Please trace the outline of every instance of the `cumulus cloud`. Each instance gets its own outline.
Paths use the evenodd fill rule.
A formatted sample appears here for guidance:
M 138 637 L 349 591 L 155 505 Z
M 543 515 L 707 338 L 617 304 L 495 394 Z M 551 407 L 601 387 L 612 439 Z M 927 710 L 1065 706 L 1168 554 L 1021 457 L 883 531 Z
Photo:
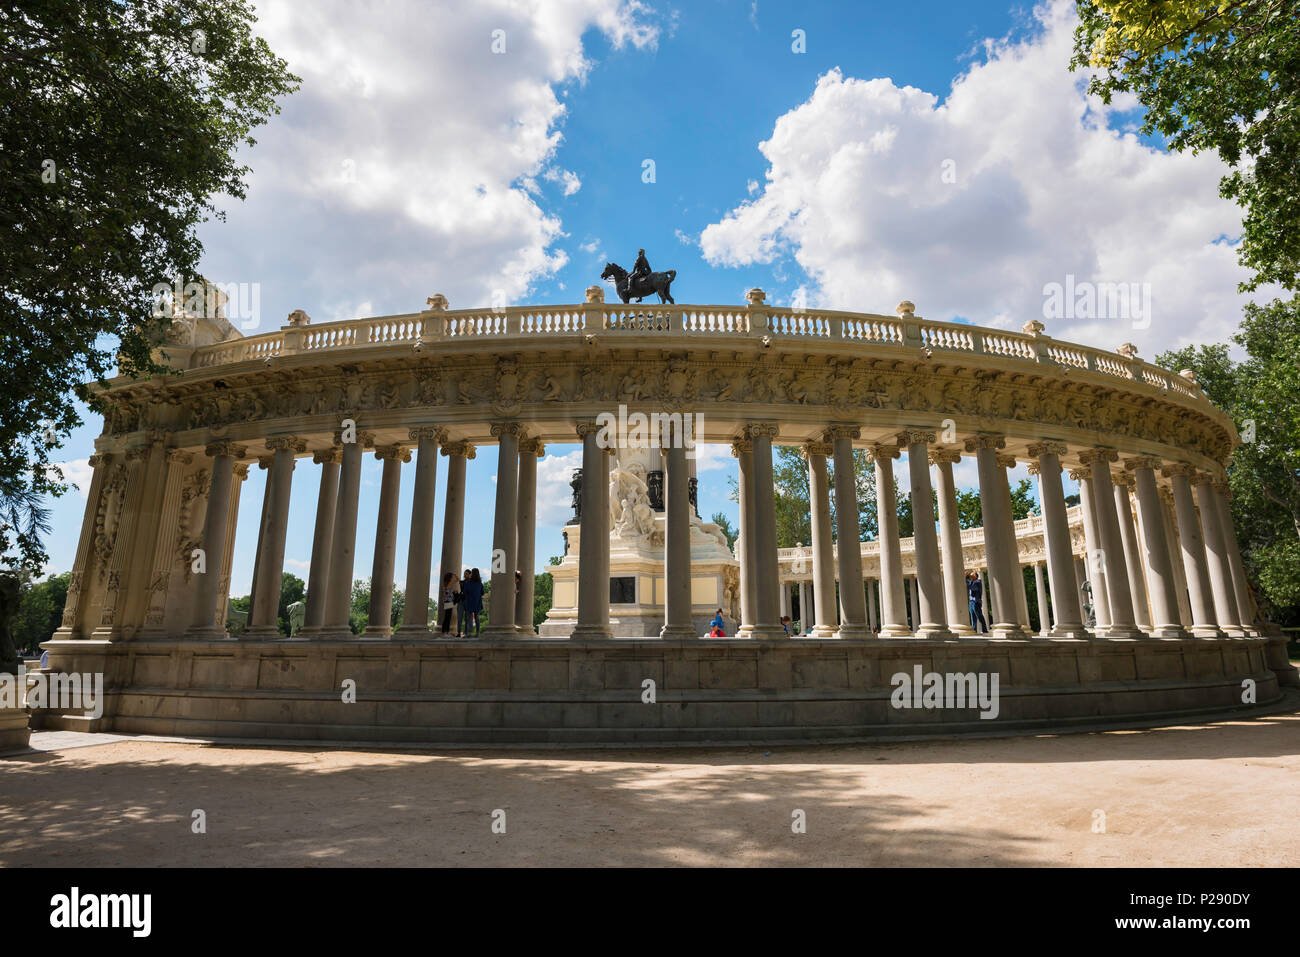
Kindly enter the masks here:
M 809 306 L 890 313 L 901 298 L 917 302 L 919 316 L 1013 328 L 1044 314 L 1045 286 L 1068 281 L 1150 283 L 1151 323 L 1121 318 L 1047 318 L 1048 335 L 1111 347 L 1132 340 L 1146 357 L 1185 341 L 1224 340 L 1239 318 L 1242 299 L 1234 290 L 1245 274 L 1225 237 L 1240 234 L 1241 211 L 1217 194 L 1223 164 L 1213 155 L 1164 154 L 1120 129 L 1131 100 L 1107 107 L 1084 93 L 1085 78 L 1066 69 L 1072 48 L 1073 4 L 1058 2 L 1037 9 L 1029 38 L 985 42 L 986 57 L 957 77 L 947 98 L 884 78 L 856 79 L 834 69 L 820 77 L 809 100 L 777 119 L 771 137 L 758 145 L 769 166 L 762 189 L 702 231 L 701 248 L 708 262 L 727 267 L 795 261 L 808 277 Z
M 90 466 L 88 458 L 80 458 L 53 464 L 62 476 L 64 481 L 76 487 L 83 499 L 87 499 L 90 485 L 93 477 L 93 470 Z
M 581 41 L 585 32 L 600 31 L 612 47 L 653 48 L 659 35 L 646 7 L 635 0 L 494 0 L 385 3 L 381 8 L 339 0 L 317 0 L 308 16 L 290 0 L 258 0 L 259 31 L 302 79 L 301 90 L 283 101 L 281 114 L 257 131 L 258 145 L 243 158 L 252 166 L 247 201 L 229 203 L 227 224 L 205 228 L 204 270 L 216 280 L 261 282 L 264 331 L 299 306 L 317 318 L 335 318 L 373 295 L 372 307 L 386 312 L 419 310 L 432 292 L 446 293 L 454 305 L 486 304 L 497 289 L 513 302 L 566 264 L 561 222 L 536 189 L 538 179 L 557 182 L 566 196 L 580 188 L 579 173 L 553 166 L 565 116 L 564 87 L 584 80 L 592 66 Z M 247 236 L 266 236 L 268 241 L 250 245 Z
M 569 484 L 573 470 L 582 466 L 582 450 L 578 449 L 562 455 L 547 455 L 538 462 L 537 481 L 537 525 L 542 526 L 563 526 L 572 515 L 572 489 Z

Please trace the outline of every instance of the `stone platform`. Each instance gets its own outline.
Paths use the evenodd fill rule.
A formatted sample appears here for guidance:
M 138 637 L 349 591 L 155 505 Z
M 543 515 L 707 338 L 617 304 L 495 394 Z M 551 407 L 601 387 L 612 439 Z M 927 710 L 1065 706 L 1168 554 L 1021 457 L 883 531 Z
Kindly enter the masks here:
M 1143 720 L 1243 709 L 1243 681 L 1253 680 L 1258 707 L 1280 700 L 1279 682 L 1294 683 L 1296 672 L 1277 652 L 1278 638 L 1103 641 L 1051 639 L 689 640 L 389 640 L 216 640 L 52 641 L 51 671 L 105 671 L 108 698 L 102 719 L 38 711 L 33 728 L 226 737 L 445 743 L 683 744 L 724 741 L 777 742 L 1056 728 L 1106 721 Z M 999 674 L 998 718 L 980 719 L 977 709 L 897 709 L 891 703 L 893 674 L 922 672 Z M 642 703 L 645 679 L 654 680 L 656 703 Z M 355 681 L 356 703 L 341 701 L 346 680 Z

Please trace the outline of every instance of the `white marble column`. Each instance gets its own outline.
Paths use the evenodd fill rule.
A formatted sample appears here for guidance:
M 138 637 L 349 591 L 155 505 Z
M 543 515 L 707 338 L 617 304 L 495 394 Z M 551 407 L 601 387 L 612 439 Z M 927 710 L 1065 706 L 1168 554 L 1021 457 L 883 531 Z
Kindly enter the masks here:
M 869 616 L 868 624 L 873 633 L 878 629 L 879 625 L 878 600 L 877 596 L 878 594 L 879 582 L 875 579 L 869 579 L 867 583 L 868 612 Z
M 538 438 L 524 438 L 519 443 L 518 484 L 517 548 L 516 567 L 520 573 L 520 583 L 515 598 L 515 625 L 522 636 L 531 638 L 536 634 L 534 623 L 535 597 L 535 577 L 537 474 L 538 459 L 545 455 L 545 445 Z
M 1085 638 L 1075 562 L 1072 552 L 1070 530 L 1062 483 L 1060 457 L 1067 449 L 1064 443 L 1045 441 L 1029 445 L 1028 453 L 1036 458 L 1047 558 L 1053 617 L 1052 638 Z
M 877 508 L 878 536 L 881 571 L 880 587 L 881 617 L 880 638 L 911 637 L 904 590 L 896 495 L 892 462 L 899 454 L 896 446 L 876 444 L 868 451 L 874 464 L 877 489 Z
M 935 519 L 930 471 L 929 446 L 935 442 L 938 433 L 925 429 L 908 429 L 898 434 L 898 442 L 908 447 L 910 490 L 913 513 L 913 535 L 917 573 L 915 584 L 918 594 L 915 633 L 919 638 L 948 639 L 955 636 L 949 625 L 949 617 L 944 594 L 944 584 Z
M 578 422 L 576 429 L 583 445 L 580 529 L 580 547 L 577 622 L 571 637 L 578 639 L 602 639 L 611 637 L 610 621 L 609 542 L 610 527 L 608 493 L 608 471 L 604 452 L 599 443 L 600 426 L 594 421 Z
M 954 450 L 938 449 L 930 451 L 929 460 L 936 468 L 942 577 L 948 629 L 957 636 L 968 636 L 974 633 L 969 623 L 969 600 L 966 585 L 964 560 L 953 467 L 960 459 L 960 453 Z
M 832 443 L 835 464 L 834 471 L 836 510 L 836 552 L 841 620 L 837 634 L 838 638 L 861 638 L 869 636 L 861 558 L 861 536 L 853 454 L 853 441 L 860 437 L 860 429 L 844 426 L 831 426 L 824 437 Z
M 498 460 L 493 533 L 492 573 L 487 626 L 482 633 L 484 638 L 495 639 L 514 638 L 518 636 L 515 624 L 515 576 L 517 551 L 519 441 L 524 435 L 524 428 L 518 421 L 491 423 L 490 432 L 498 441 Z M 601 485 L 606 486 L 606 473 L 601 472 Z M 608 506 L 602 514 L 608 520 Z M 584 470 L 584 485 L 589 476 Z M 584 551 L 588 541 L 583 538 Z
M 1230 569 L 1232 573 L 1233 589 L 1238 609 L 1238 621 L 1246 633 L 1257 637 L 1260 631 L 1254 626 L 1255 611 L 1248 585 L 1231 511 L 1231 490 L 1226 478 L 1212 483 Z
M 458 580 L 462 577 L 464 516 L 466 499 L 466 483 L 467 461 L 476 458 L 476 447 L 465 440 L 450 441 L 442 440 L 440 453 L 448 458 L 447 483 L 444 504 L 443 535 L 440 557 L 440 570 L 436 585 L 435 597 L 439 606 L 441 602 L 441 582 L 448 572 L 453 573 Z
M 431 594 L 432 557 L 435 509 L 438 444 L 447 437 L 445 431 L 435 427 L 421 427 L 408 430 L 408 439 L 416 444 L 416 466 L 412 499 L 411 522 L 408 541 L 407 571 L 403 620 L 397 631 L 398 637 L 429 637 L 429 604 L 432 596 L 441 615 L 441 580 L 436 585 L 437 591 Z
M 753 444 L 747 436 L 743 435 L 732 442 L 731 449 L 738 462 L 738 496 L 739 502 L 738 555 L 741 597 L 741 623 L 737 630 L 737 637 L 747 638 L 751 637 L 756 618 L 756 576 L 754 564 L 755 549 L 751 546 L 754 540 L 753 469 Z M 816 599 L 820 606 L 822 599 L 819 593 Z
M 1149 605 L 1133 512 L 1130 503 L 1130 490 L 1135 487 L 1135 477 L 1127 472 L 1120 472 L 1112 475 L 1115 507 L 1119 525 L 1128 583 L 1132 601 L 1135 623 L 1141 630 L 1149 632 L 1152 626 L 1148 611 Z
M 1165 536 L 1169 549 L 1169 558 L 1177 591 L 1178 619 L 1185 631 L 1191 627 L 1193 620 L 1188 591 L 1188 582 L 1182 555 L 1182 549 L 1177 530 L 1173 490 L 1171 486 L 1160 485 L 1157 489 L 1161 504 L 1161 515 L 1165 531 Z
M 778 432 L 777 426 L 769 423 L 752 423 L 745 429 L 752 444 L 753 465 L 751 474 L 754 539 L 753 571 L 755 576 L 756 596 L 755 607 L 756 619 L 752 634 L 754 638 L 786 638 L 785 632 L 779 621 L 778 580 L 778 561 L 775 522 L 775 493 L 773 473 L 772 443 Z
M 358 505 L 363 454 L 364 448 L 373 444 L 373 435 L 366 433 L 349 434 L 339 433 L 334 438 L 342 447 L 342 456 L 334 522 L 328 590 L 321 636 L 329 638 L 348 638 L 352 636 L 350 625 L 351 595 L 353 582 Z M 342 441 L 350 437 L 354 441 Z
M 1176 578 L 1173 572 L 1173 553 L 1166 535 L 1164 508 L 1159 496 L 1154 470 L 1159 464 L 1156 459 L 1144 456 L 1125 459 L 1124 466 L 1133 473 L 1135 494 L 1142 535 L 1142 548 L 1145 554 L 1152 621 L 1148 626 L 1151 637 L 1170 639 L 1183 638 L 1188 635 L 1182 626 L 1179 613 Z
M 1094 637 L 1102 638 L 1110 624 L 1110 619 L 1108 590 L 1105 585 L 1105 560 L 1098 523 L 1091 469 L 1084 467 L 1069 471 L 1070 477 L 1078 482 L 1083 513 L 1086 554 L 1085 565 L 1095 620 L 1093 631 Z
M 244 447 L 223 441 L 210 444 L 205 449 L 205 454 L 212 459 L 211 477 L 202 542 L 204 572 L 196 577 L 195 602 L 193 624 L 187 632 L 187 637 L 201 639 L 219 639 L 227 637 L 224 627 L 224 610 L 221 606 L 221 581 L 230 517 L 235 464 L 247 454 Z
M 1043 564 L 1036 561 L 1033 565 L 1039 618 L 1039 634 L 1046 638 L 1050 633 L 1049 608 L 1044 583 Z
M 1105 632 L 1106 639 L 1131 639 L 1144 637 L 1136 626 L 1133 597 L 1130 588 L 1123 541 L 1121 535 L 1109 464 L 1118 459 L 1118 453 L 1111 449 L 1096 448 L 1080 452 L 1080 463 L 1091 469 L 1093 501 L 1104 560 L 1104 574 L 1109 605 L 1110 623 Z
M 1220 629 L 1230 637 L 1245 637 L 1245 632 L 1240 623 L 1233 582 L 1222 525 L 1217 510 L 1217 497 L 1213 489 L 1213 476 L 1198 471 L 1191 480 L 1195 488 L 1205 545 L 1207 567 L 1217 622 Z
M 1174 463 L 1162 467 L 1162 475 L 1171 479 L 1178 530 L 1178 538 L 1187 581 L 1189 602 L 1192 619 L 1190 630 L 1194 636 L 1208 638 L 1224 637 L 1219 627 L 1211 597 L 1211 587 L 1203 537 L 1193 501 L 1189 477 L 1196 472 L 1191 466 L 1181 463 Z
M 1016 619 L 1027 636 L 1031 633 L 1026 588 L 1023 571 L 1019 556 L 1019 541 L 1016 534 L 1016 523 L 1011 495 L 1008 474 L 1005 480 L 1000 483 L 1004 491 L 1004 502 L 1006 513 L 1011 519 L 1007 527 L 1007 549 L 1012 558 L 1014 573 L 1012 595 L 1013 595 Z M 1006 472 L 1016 467 L 1017 461 L 1014 456 L 998 454 L 997 465 Z
M 815 613 L 800 612 L 813 627 L 812 634 L 817 637 L 830 638 L 836 633 L 835 574 L 834 547 L 826 457 L 834 452 L 833 444 L 825 441 L 811 441 L 804 444 L 803 455 L 808 465 L 810 497 L 811 542 Z
M 274 452 L 265 490 L 262 524 L 259 530 L 259 546 L 257 552 L 260 563 L 255 576 L 257 587 L 252 599 L 252 606 L 245 638 L 279 638 L 278 616 L 288 524 L 292 478 L 296 454 L 305 451 L 306 442 L 294 436 L 277 436 L 266 440 L 266 447 Z
M 336 510 L 341 457 L 341 448 L 334 447 L 313 453 L 313 462 L 321 466 L 319 490 L 317 501 L 304 622 L 297 636 L 304 637 L 319 632 L 323 624 L 328 590 L 334 522 Z
M 1009 493 L 1006 468 L 999 464 L 997 450 L 1005 446 L 1005 440 L 1001 435 L 985 433 L 966 439 L 965 450 L 976 455 L 979 475 L 982 518 L 987 564 L 994 590 L 993 619 L 989 622 L 991 638 L 1028 638 L 1028 632 L 1019 624 L 1015 593 L 1019 559 L 1009 551 L 1008 542 L 1014 534 L 1014 524 L 1008 507 Z
M 812 626 L 810 613 L 811 609 L 809 583 L 805 581 L 799 581 L 799 612 L 800 634 L 807 634 Z
M 914 636 L 920 630 L 921 614 L 917 578 L 915 576 L 908 578 L 908 588 L 911 611 L 911 620 Z
M 370 599 L 367 626 L 363 633 L 372 637 L 386 637 L 392 634 L 391 620 L 401 472 L 402 464 L 410 461 L 411 453 L 408 448 L 396 444 L 375 448 L 375 458 L 383 463 L 370 586 Z

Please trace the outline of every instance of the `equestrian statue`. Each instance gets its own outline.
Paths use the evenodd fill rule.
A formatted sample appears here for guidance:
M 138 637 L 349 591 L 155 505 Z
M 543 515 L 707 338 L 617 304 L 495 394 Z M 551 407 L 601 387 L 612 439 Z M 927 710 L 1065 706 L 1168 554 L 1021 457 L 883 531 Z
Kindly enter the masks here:
M 646 258 L 644 249 L 640 249 L 632 271 L 630 273 L 616 263 L 608 262 L 600 277 L 605 280 L 613 279 L 619 296 L 625 305 L 634 297 L 639 304 L 644 296 L 658 294 L 661 303 L 675 303 L 670 292 L 670 287 L 676 276 L 676 271 L 652 272 Z

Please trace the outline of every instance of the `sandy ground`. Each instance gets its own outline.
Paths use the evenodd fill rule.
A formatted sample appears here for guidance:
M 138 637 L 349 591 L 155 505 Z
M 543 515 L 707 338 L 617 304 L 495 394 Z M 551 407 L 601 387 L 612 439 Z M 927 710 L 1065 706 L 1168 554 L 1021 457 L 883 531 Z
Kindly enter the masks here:
M 0 758 L 0 866 L 495 865 L 1041 865 L 1236 866 L 1295 865 L 1300 859 L 1300 712 L 1269 717 L 1152 730 L 878 745 L 629 751 L 470 751 L 410 752 L 164 743 L 135 740 Z M 206 812 L 206 834 L 191 832 L 194 809 Z M 493 812 L 504 811 L 505 834 L 493 833 Z M 795 810 L 804 812 L 806 834 L 792 831 Z

